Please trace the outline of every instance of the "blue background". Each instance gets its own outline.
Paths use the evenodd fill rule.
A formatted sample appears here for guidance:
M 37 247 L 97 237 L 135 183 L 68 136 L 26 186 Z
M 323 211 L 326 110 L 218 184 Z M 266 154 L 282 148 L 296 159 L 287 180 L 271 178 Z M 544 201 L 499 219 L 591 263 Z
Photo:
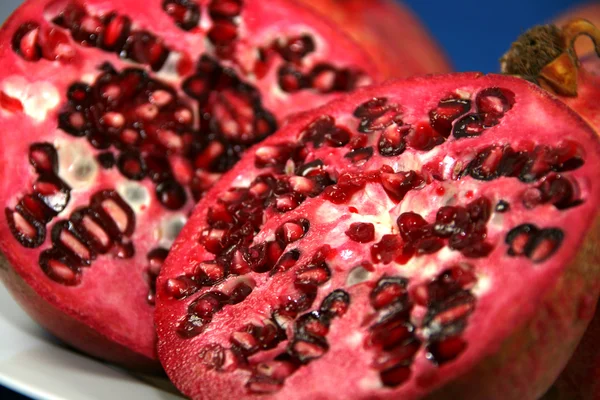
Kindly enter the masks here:
M 550 21 L 566 9 L 584 1 L 570 0 L 498 0 L 494 1 L 476 0 L 404 0 L 405 4 L 409 5 L 421 18 L 449 55 L 456 70 L 494 72 L 498 71 L 498 59 L 508 48 L 513 40 L 530 26 Z M 0 21 L 4 20 L 22 1 L 18 0 L 0 0 Z M 0 386 L 0 399 L 21 399 L 22 397 L 14 395 Z

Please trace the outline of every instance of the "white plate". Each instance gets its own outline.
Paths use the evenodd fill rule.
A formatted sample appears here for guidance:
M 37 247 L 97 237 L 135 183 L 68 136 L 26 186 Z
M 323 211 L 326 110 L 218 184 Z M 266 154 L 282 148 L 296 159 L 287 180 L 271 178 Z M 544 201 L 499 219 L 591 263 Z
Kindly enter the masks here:
M 123 371 L 76 353 L 62 346 L 54 339 L 35 324 L 19 307 L 0 283 L 0 384 L 35 399 L 46 400 L 105 400 L 109 399 L 148 400 L 181 400 L 181 398 L 157 387 L 165 383 L 158 380 L 151 380 L 153 384 L 147 383 Z

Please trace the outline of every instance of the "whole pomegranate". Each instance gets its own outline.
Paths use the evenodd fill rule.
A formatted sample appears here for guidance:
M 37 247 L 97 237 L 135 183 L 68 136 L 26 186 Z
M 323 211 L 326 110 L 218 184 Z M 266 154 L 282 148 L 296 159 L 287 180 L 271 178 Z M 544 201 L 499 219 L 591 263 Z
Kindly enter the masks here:
M 29 0 L 21 6 L 0 31 L 0 122 L 5 132 L 0 138 L 1 193 L 0 248 L 5 257 L 0 275 L 19 302 L 40 324 L 73 346 L 98 357 L 137 368 L 157 365 L 153 321 L 155 280 L 171 244 L 185 222 L 194 202 L 230 168 L 247 148 L 274 132 L 289 114 L 326 102 L 342 93 L 383 78 L 382 71 L 358 45 L 323 18 L 289 0 L 148 0 Z
M 472 73 L 411 79 L 363 89 L 296 118 L 268 139 L 248 150 L 239 163 L 200 201 L 167 258 L 157 282 L 157 324 L 159 357 L 174 384 L 191 399 L 258 398 L 265 393 L 280 399 L 536 399 L 548 389 L 572 353 L 590 320 L 589 299 L 597 297 L 599 288 L 593 284 L 600 274 L 600 237 L 598 165 L 600 158 L 600 141 L 591 128 L 562 103 L 523 79 Z
M 334 21 L 347 32 L 368 51 L 373 60 L 379 64 L 389 67 L 383 71 L 389 76 L 406 77 L 418 74 L 447 72 L 451 71 L 451 67 L 443 51 L 432 38 L 413 13 L 398 1 L 394 0 L 298 0 Z

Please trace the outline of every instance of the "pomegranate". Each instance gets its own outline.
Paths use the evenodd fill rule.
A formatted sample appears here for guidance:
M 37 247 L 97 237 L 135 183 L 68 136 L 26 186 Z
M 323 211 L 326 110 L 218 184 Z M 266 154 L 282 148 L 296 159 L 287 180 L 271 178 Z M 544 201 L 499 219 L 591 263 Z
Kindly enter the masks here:
M 598 199 L 600 188 L 595 179 L 600 155 L 600 142 L 590 127 L 562 103 L 535 86 L 519 78 L 471 73 L 415 78 L 358 91 L 294 119 L 274 135 L 247 151 L 238 164 L 200 201 L 166 259 L 157 282 L 157 324 L 159 357 L 174 384 L 191 399 L 254 398 L 266 393 L 281 399 L 327 398 L 536 399 L 548 389 L 573 352 L 591 317 L 580 309 L 599 294 L 593 282 L 600 274 Z
M 1 138 L 0 169 L 3 173 L 0 201 L 4 210 L 0 226 L 0 249 L 6 259 L 1 274 L 14 296 L 37 321 L 71 345 L 100 358 L 139 368 L 157 364 L 153 320 L 155 279 L 172 242 L 183 225 L 195 201 L 236 162 L 245 149 L 274 132 L 287 116 L 383 77 L 359 46 L 314 13 L 290 1 L 226 0 L 112 0 L 31 0 L 22 5 L 1 30 L 0 121 L 6 132 Z
M 536 83 L 557 95 L 570 107 L 584 118 L 600 133 L 600 104 L 597 100 L 600 94 L 600 30 L 587 20 L 579 18 L 571 20 L 561 28 L 552 24 L 534 27 L 522 35 L 501 59 L 502 73 L 519 76 Z M 588 45 L 589 41 L 577 40 L 581 36 L 589 36 L 596 45 L 596 55 L 590 52 L 586 53 L 584 47 L 579 59 L 575 49 L 575 42 Z
M 365 47 L 374 61 L 388 67 L 385 71 L 388 76 L 406 77 L 418 74 L 448 72 L 452 69 L 443 51 L 431 37 L 425 27 L 421 25 L 417 17 L 397 0 L 322 0 L 318 1 L 310 0 L 298 0 L 330 18 L 347 31 L 354 39 Z

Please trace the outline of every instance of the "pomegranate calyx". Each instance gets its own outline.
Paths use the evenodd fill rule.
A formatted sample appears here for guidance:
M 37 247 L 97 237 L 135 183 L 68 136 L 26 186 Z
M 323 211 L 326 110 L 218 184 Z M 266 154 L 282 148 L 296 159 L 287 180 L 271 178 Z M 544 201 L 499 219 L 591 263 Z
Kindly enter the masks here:
M 577 80 L 578 70 L 580 63 L 574 47 L 576 40 L 582 35 L 588 36 L 594 44 L 596 53 L 600 57 L 600 30 L 589 21 L 581 18 L 577 18 L 570 21 L 560 28 L 552 24 L 533 27 L 522 35 L 512 44 L 510 49 L 501 59 L 501 69 L 504 74 L 519 76 L 559 95 L 571 97 L 576 97 L 578 92 Z

